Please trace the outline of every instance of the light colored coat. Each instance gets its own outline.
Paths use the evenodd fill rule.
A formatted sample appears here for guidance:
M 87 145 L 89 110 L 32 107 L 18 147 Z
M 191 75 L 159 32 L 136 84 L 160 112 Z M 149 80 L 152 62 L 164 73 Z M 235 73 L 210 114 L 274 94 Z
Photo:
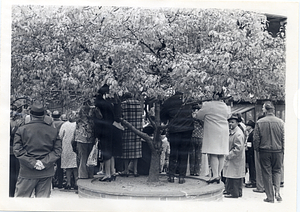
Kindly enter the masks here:
M 229 132 L 228 119 L 231 113 L 230 107 L 227 106 L 224 102 L 218 101 L 212 101 L 208 102 L 204 102 L 202 107 L 196 115 L 196 119 L 204 120 L 204 125 L 203 140 L 202 153 L 214 154 L 221 155 L 226 155 L 229 151 L 228 147 L 229 137 Z
M 231 178 L 241 178 L 245 177 L 245 153 L 244 138 L 244 134 L 241 129 L 238 126 L 230 132 L 229 139 L 229 150 L 230 148 L 229 154 L 225 158 L 223 173 L 224 171 L 224 177 Z

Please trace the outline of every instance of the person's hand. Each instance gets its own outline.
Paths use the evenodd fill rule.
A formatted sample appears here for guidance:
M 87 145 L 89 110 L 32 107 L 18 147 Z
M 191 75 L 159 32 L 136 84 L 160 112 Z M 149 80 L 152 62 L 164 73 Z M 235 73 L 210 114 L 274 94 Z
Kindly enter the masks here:
M 224 158 L 226 158 L 223 160 L 228 161 L 229 154 L 227 155 L 226 154 Z
M 38 170 L 42 170 L 46 168 L 45 167 L 41 161 L 39 160 L 37 160 L 35 165 L 34 168 Z
M 193 112 L 192 115 L 192 116 L 195 120 L 197 113 L 195 112 Z

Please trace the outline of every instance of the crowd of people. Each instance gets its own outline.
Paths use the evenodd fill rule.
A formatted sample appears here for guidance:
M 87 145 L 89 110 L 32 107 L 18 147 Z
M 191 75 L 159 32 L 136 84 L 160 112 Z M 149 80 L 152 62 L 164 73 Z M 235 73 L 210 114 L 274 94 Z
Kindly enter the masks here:
M 94 101 L 87 101 L 76 111 L 69 111 L 62 115 L 58 110 L 52 113 L 44 108 L 41 102 L 35 101 L 28 110 L 28 114 L 19 113 L 15 111 L 11 113 L 10 164 L 10 182 L 9 197 L 50 197 L 52 187 L 78 190 L 77 179 L 92 179 L 96 173 L 104 174 L 98 181 L 105 182 L 112 182 L 118 177 L 127 177 L 131 174 L 135 177 L 147 173 L 140 166 L 145 169 L 145 162 L 150 163 L 145 142 L 129 128 L 121 125 L 121 117 L 139 131 L 143 131 L 149 135 L 153 135 L 154 130 L 150 123 L 145 123 L 142 104 L 130 93 L 125 93 L 121 99 L 116 96 L 112 99 L 107 98 L 109 93 L 109 85 L 104 85 L 99 90 Z M 237 198 L 242 197 L 243 184 L 247 188 L 255 188 L 253 192 L 265 192 L 267 196 L 265 202 L 283 201 L 280 195 L 280 188 L 283 184 L 284 123 L 274 115 L 274 105 L 269 101 L 263 104 L 264 115 L 256 121 L 250 120 L 245 124 L 241 114 L 231 113 L 230 107 L 225 104 L 222 99 L 222 93 L 214 93 L 212 101 L 191 104 L 184 100 L 183 93 L 177 92 L 172 96 L 164 101 L 161 107 L 160 116 L 162 124 L 166 124 L 167 128 L 161 132 L 162 147 L 159 172 L 166 172 L 168 182 L 174 183 L 178 175 L 178 184 L 185 184 L 186 175 L 197 176 L 203 175 L 209 177 L 207 183 L 211 184 L 223 181 L 225 185 L 223 194 L 228 198 Z M 87 164 L 89 156 L 96 143 L 99 150 L 98 166 L 91 166 Z M 249 182 L 245 183 L 245 173 L 249 171 Z

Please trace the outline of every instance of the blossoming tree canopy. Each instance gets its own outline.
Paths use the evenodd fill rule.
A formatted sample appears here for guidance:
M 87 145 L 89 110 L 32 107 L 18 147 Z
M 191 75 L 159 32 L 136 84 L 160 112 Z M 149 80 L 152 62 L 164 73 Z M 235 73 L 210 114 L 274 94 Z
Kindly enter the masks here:
M 151 97 L 163 97 L 178 89 L 183 90 L 188 95 L 197 98 L 210 97 L 212 91 L 226 88 L 227 92 L 236 100 L 256 101 L 256 99 L 273 98 L 280 100 L 284 99 L 285 75 L 285 39 L 280 37 L 272 37 L 266 29 L 267 19 L 265 15 L 247 11 L 235 10 L 164 8 L 157 9 L 118 7 L 66 7 L 44 6 L 12 6 L 12 67 L 11 72 L 12 76 L 11 93 L 13 99 L 22 96 L 28 96 L 33 99 L 42 98 L 46 101 L 61 101 L 67 106 L 72 102 L 81 102 L 93 96 L 99 87 L 105 83 L 109 84 L 112 92 L 121 95 L 126 91 L 131 91 L 138 95 L 142 94 Z

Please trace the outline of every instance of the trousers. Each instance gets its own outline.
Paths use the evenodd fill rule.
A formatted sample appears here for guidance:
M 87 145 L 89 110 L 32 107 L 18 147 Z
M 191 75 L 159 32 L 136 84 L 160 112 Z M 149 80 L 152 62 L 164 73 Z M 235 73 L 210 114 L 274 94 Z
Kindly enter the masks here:
M 226 178 L 225 189 L 225 190 L 233 196 L 236 197 L 241 197 L 242 195 L 243 179 L 244 178 Z
M 89 167 L 86 165 L 88 157 L 93 147 L 93 144 L 91 143 L 85 143 L 77 142 L 77 152 L 78 150 L 77 158 L 78 176 L 79 179 L 82 179 L 93 178 L 94 171 L 94 167 Z
M 63 186 L 63 174 L 64 176 L 63 169 L 61 167 L 61 158 L 59 158 L 56 162 L 56 170 L 54 178 L 55 180 L 55 185 L 53 186 L 56 186 L 60 188 Z
M 254 151 L 255 163 L 256 179 L 256 186 L 257 190 L 263 191 L 265 190 L 262 177 L 262 174 L 260 162 L 260 155 L 258 151 Z
M 49 198 L 51 193 L 51 191 L 52 177 L 40 178 L 31 179 L 25 178 L 19 176 L 18 179 L 16 186 L 15 197 L 32 197 L 33 191 L 36 198 Z
M 248 150 L 246 153 L 246 158 L 249 168 L 248 167 L 249 173 L 249 179 L 250 183 L 255 184 L 256 184 L 256 175 L 255 164 L 255 160 L 254 151 Z
M 193 138 L 195 137 L 191 138 L 191 146 L 189 154 L 190 173 L 191 175 L 195 174 L 200 175 L 201 162 L 202 158 L 202 138 Z
M 188 154 L 190 146 L 191 141 L 192 131 L 184 131 L 186 132 L 171 133 L 169 134 L 170 146 L 169 167 L 169 175 L 173 177 L 176 172 L 177 169 L 180 177 L 185 177 L 186 175 L 187 166 Z
M 260 160 L 262 172 L 263 181 L 266 195 L 269 200 L 274 200 L 274 191 L 275 188 L 275 193 L 279 193 L 280 188 L 281 174 L 282 161 L 283 153 L 281 152 L 260 152 Z M 274 189 L 273 190 L 273 185 L 274 187 Z
M 19 161 L 14 155 L 10 155 L 10 167 L 9 186 L 9 197 L 14 197 L 14 196 L 16 185 L 18 179 L 20 164 L 19 166 Z

